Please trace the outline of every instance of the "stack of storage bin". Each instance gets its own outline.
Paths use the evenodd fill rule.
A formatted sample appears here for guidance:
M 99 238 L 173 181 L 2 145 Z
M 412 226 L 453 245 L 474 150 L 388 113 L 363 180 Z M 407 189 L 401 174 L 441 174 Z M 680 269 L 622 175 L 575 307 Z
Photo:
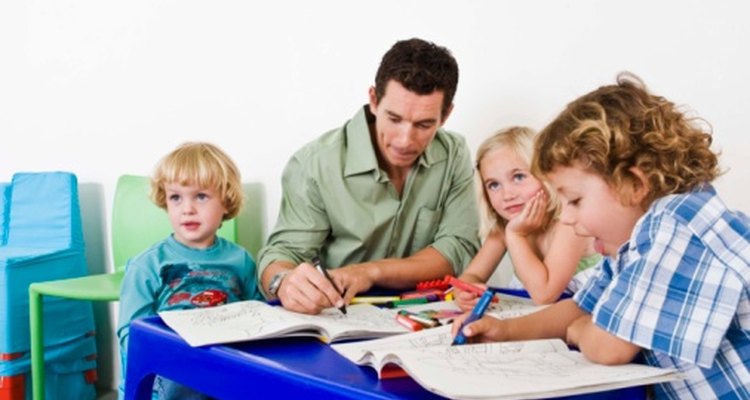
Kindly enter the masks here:
M 10 184 L 0 184 L 0 400 L 31 399 L 30 364 L 29 303 L 28 285 L 34 282 L 77 277 L 87 275 L 76 175 L 65 172 L 47 172 L 43 173 L 16 173 Z M 93 382 L 96 378 L 96 354 L 92 303 L 50 297 L 44 301 L 45 333 L 44 337 L 46 374 L 45 387 L 46 398 L 52 400 L 65 399 L 78 400 L 93 399 L 95 395 Z

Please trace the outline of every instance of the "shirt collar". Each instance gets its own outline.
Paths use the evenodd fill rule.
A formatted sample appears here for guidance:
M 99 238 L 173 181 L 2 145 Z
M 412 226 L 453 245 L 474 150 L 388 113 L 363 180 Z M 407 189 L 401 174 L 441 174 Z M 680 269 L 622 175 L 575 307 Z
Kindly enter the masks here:
M 378 165 L 374 147 L 370 135 L 369 124 L 375 122 L 375 117 L 369 110 L 365 104 L 345 126 L 345 132 L 347 148 L 346 153 L 346 164 L 344 170 L 344 176 L 350 176 L 372 171 L 376 171 L 380 176 L 380 169 Z M 420 166 L 428 168 L 434 164 L 446 160 L 448 155 L 447 148 L 442 138 L 443 131 L 440 127 L 432 141 L 423 154 L 417 159 Z

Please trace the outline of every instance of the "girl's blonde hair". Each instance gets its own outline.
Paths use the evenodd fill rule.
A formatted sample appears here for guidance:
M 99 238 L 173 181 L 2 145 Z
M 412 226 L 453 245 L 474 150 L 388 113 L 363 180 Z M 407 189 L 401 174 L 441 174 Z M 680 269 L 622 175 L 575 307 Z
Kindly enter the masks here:
M 617 191 L 621 201 L 632 204 L 628 183 L 637 179 L 630 170 L 635 166 L 646 175 L 648 182 L 648 194 L 640 204 L 644 209 L 655 199 L 671 194 L 687 192 L 700 185 L 711 181 L 720 174 L 717 155 L 710 150 L 711 133 L 693 118 L 689 118 L 673 103 L 664 98 L 650 93 L 638 77 L 629 73 L 619 73 L 616 84 L 601 87 L 571 102 L 540 134 L 535 144 L 535 157 L 532 163 L 534 173 L 542 176 L 552 172 L 557 166 L 568 167 L 578 163 L 589 171 L 602 177 L 611 187 Z
M 480 205 L 480 236 L 485 237 L 504 228 L 508 221 L 499 215 L 492 206 L 482 180 L 480 168 L 481 163 L 490 152 L 502 148 L 508 148 L 517 155 L 530 167 L 532 159 L 533 143 L 536 134 L 531 128 L 519 126 L 512 126 L 498 131 L 484 141 L 477 149 L 475 169 L 475 184 Z M 556 197 L 545 182 L 540 180 L 549 200 L 548 204 L 547 217 L 542 230 L 546 230 L 559 212 L 560 207 Z
M 239 170 L 229 156 L 215 145 L 203 142 L 185 142 L 160 160 L 156 166 L 151 181 L 151 199 L 159 207 L 167 209 L 166 200 L 165 184 L 195 185 L 202 188 L 212 188 L 218 191 L 227 211 L 223 218 L 225 220 L 235 217 L 241 209 L 244 203 L 244 197 Z

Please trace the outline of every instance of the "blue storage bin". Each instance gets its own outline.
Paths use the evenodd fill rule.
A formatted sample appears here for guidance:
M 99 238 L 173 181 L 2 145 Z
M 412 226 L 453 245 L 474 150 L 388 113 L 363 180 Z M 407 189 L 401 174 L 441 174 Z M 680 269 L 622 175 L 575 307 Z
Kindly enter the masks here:
M 16 173 L 6 194 L 5 233 L 4 243 L 0 248 L 0 353 L 7 354 L 26 352 L 30 350 L 28 287 L 31 282 L 78 277 L 87 274 L 76 176 L 70 173 L 62 172 L 45 173 Z M 53 298 L 45 299 L 44 310 L 46 317 L 45 347 L 67 342 L 94 330 L 93 310 L 91 303 Z
M 73 278 L 87 275 L 87 270 L 78 195 L 78 184 L 75 175 L 65 172 L 45 172 L 41 173 L 16 173 L 10 184 L 0 183 L 0 387 L 0 400 L 5 399 L 6 389 L 18 391 L 17 385 L 10 389 L 12 382 L 22 382 L 21 390 L 28 393 L 27 398 L 31 398 L 30 362 L 29 299 L 28 287 L 31 283 L 50 280 Z M 45 331 L 44 340 L 47 378 L 45 387 L 49 399 L 83 399 L 94 398 L 94 383 L 86 381 L 95 377 L 96 357 L 92 303 L 52 297 L 44 298 Z

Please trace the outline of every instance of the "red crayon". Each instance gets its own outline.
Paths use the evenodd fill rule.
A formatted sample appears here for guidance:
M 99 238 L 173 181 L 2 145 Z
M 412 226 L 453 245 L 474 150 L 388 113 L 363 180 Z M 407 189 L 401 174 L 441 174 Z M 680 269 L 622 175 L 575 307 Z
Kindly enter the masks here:
M 455 277 L 450 275 L 446 275 L 445 281 L 449 283 L 453 286 L 465 291 L 474 293 L 478 296 L 482 296 L 485 290 L 479 287 L 467 282 L 461 280 Z M 493 297 L 492 302 L 495 303 L 498 301 L 496 297 Z
M 472 292 L 480 296 L 484 293 L 484 290 L 474 285 L 461 280 L 455 277 L 450 275 L 446 275 L 445 280 L 453 286 L 465 291 Z
M 397 314 L 396 317 L 397 322 L 404 326 L 408 329 L 412 331 L 418 331 L 424 328 L 423 327 L 420 323 L 419 323 L 411 319 L 406 316 L 401 314 Z

